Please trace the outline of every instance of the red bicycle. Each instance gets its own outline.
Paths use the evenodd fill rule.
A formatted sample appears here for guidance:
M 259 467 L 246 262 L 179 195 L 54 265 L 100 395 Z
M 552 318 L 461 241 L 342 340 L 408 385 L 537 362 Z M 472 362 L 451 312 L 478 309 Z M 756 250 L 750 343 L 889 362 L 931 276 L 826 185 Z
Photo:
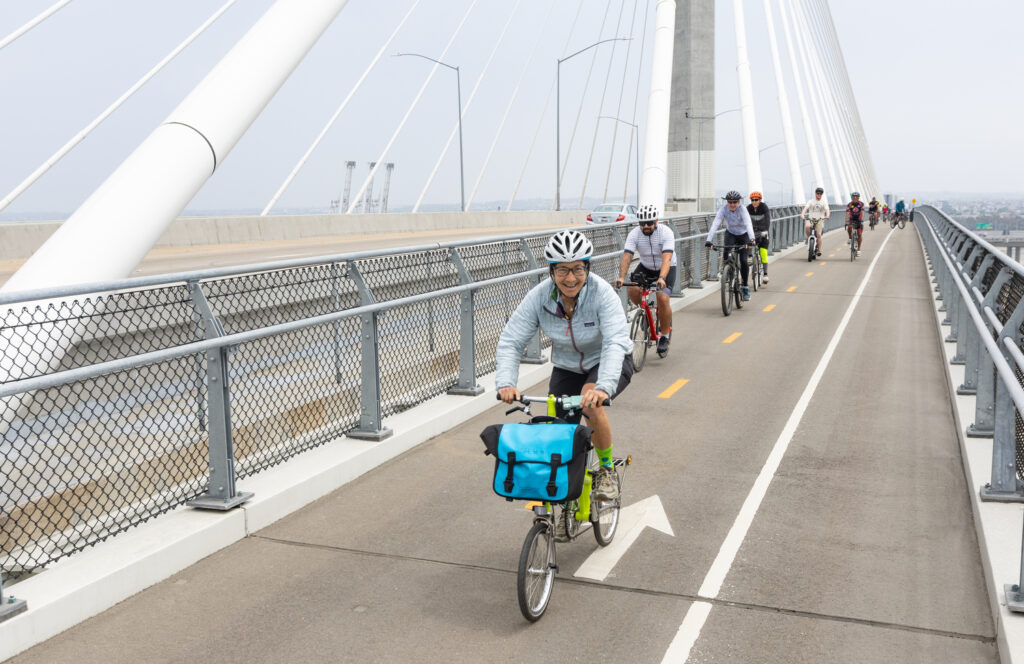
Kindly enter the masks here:
M 657 344 L 658 334 L 656 291 L 652 289 L 656 281 L 649 281 L 638 274 L 633 274 L 633 281 L 624 283 L 625 287 L 637 287 L 641 289 L 640 305 L 630 313 L 630 336 L 633 342 L 633 355 L 634 368 L 636 372 L 641 371 L 644 365 L 648 348 Z M 661 358 L 668 354 L 666 349 L 665 353 L 658 353 Z

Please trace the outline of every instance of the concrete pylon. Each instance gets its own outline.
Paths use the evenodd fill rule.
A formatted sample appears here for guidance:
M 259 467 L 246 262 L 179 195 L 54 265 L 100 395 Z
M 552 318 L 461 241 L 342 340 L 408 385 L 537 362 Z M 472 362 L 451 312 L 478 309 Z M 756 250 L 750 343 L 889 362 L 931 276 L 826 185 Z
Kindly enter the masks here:
M 670 119 L 668 147 L 667 207 L 681 213 L 689 213 L 712 209 L 714 196 L 715 104 L 714 66 L 714 0 L 693 0 L 676 4 L 676 12 Z M 704 205 L 698 208 L 698 185 Z

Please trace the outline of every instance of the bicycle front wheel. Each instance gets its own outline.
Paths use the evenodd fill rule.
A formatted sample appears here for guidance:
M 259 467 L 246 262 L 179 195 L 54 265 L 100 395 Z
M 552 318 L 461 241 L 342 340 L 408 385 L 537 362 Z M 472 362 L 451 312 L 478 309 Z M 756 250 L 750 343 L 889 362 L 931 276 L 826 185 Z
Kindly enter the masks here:
M 813 262 L 816 257 L 816 238 L 812 235 L 808 238 L 807 242 L 808 250 L 808 262 Z
M 635 372 L 640 372 L 644 365 L 650 337 L 650 332 L 648 322 L 645 313 L 642 308 L 634 311 L 634 318 L 631 327 L 630 336 L 633 342 L 633 350 L 632 355 Z
M 733 305 L 735 309 L 741 309 L 743 305 L 743 297 L 741 280 L 740 275 L 740 268 L 734 267 L 732 283 Z
M 727 264 L 723 269 L 720 282 L 721 294 L 721 303 L 724 316 L 730 316 L 732 309 L 732 290 L 734 278 L 733 269 L 731 264 Z
M 555 572 L 551 555 L 553 545 L 549 541 L 552 535 L 547 524 L 543 521 L 537 521 L 530 530 L 524 542 L 519 562 L 517 578 L 517 589 L 519 605 L 523 616 L 530 622 L 536 622 L 545 611 L 551 596 Z
M 617 529 L 622 496 L 612 501 L 602 501 L 594 499 L 591 504 L 591 513 L 594 535 L 598 545 L 604 547 L 611 543 Z M 616 469 L 614 475 L 617 484 L 621 491 L 621 483 L 618 469 Z
M 901 217 L 899 224 L 900 229 L 904 229 L 906 225 L 906 219 Z

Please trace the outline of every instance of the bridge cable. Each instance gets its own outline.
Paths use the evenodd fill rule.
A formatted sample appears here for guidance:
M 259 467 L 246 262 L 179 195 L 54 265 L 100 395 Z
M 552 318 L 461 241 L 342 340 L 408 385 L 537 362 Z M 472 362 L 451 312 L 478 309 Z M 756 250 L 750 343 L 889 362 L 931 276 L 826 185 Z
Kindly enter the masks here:
M 825 183 L 822 173 L 821 164 L 818 157 L 818 148 L 808 109 L 798 63 L 798 55 L 795 50 L 790 27 L 789 17 L 785 0 L 778 0 L 779 9 L 787 46 L 792 75 L 797 94 L 806 141 L 810 155 L 814 180 L 814 187 L 824 187 Z M 827 203 L 829 197 L 822 197 Z
M 28 22 L 0 41 L 0 49 L 2 49 L 32 29 L 71 2 L 73 0 L 61 0 Z
M 101 123 L 116 110 L 165 66 L 179 54 L 238 0 L 228 0 L 225 4 L 206 20 L 206 21 L 105 110 L 74 136 L 10 192 L 0 202 L 0 210 L 3 210 L 76 146 Z
M 508 29 L 522 1 L 517 0 L 502 30 L 492 49 L 486 62 L 467 100 L 460 110 L 462 119 L 471 105 L 479 88 L 485 77 L 490 65 L 505 37 Z M 418 212 L 426 195 L 459 128 L 459 124 L 457 122 L 452 129 L 437 161 L 421 193 L 412 209 L 413 214 Z
M 615 115 L 616 120 L 614 123 L 610 156 L 608 160 L 608 167 L 604 191 L 602 198 L 602 203 L 607 203 L 608 191 L 614 158 L 619 121 L 626 84 L 633 36 L 634 37 L 638 0 L 634 0 L 629 35 L 630 41 L 627 42 L 627 47 L 617 107 Z M 630 163 L 630 159 L 627 154 L 626 169 L 627 178 Z M 630 130 L 632 134 L 632 126 Z
M 649 8 L 652 3 L 646 1 L 644 18 L 641 31 L 642 36 L 641 38 L 640 55 L 634 97 L 634 104 L 632 118 L 632 124 L 636 126 L 635 135 L 635 139 L 638 143 L 640 139 L 639 132 L 639 126 L 636 121 L 638 108 L 640 80 L 642 75 L 646 38 L 648 31 Z M 627 200 L 629 178 L 631 170 L 630 165 L 633 153 L 633 147 L 634 133 L 630 134 L 630 142 L 627 152 L 627 158 L 626 175 L 623 193 L 623 204 Z M 636 183 L 639 200 L 639 188 L 640 184 L 639 182 Z
M 787 159 L 791 181 L 791 201 L 798 201 L 802 202 L 806 200 L 803 181 L 793 128 L 792 119 L 785 79 L 780 57 L 773 10 L 771 4 L 771 0 L 763 0 L 763 6 L 765 14 L 765 23 L 769 40 L 773 71 L 776 82 L 780 118 L 782 126 Z
M 440 65 L 435 63 L 404 116 L 379 157 L 371 169 L 369 174 L 354 197 L 346 213 L 352 213 L 360 200 L 366 192 L 367 188 L 379 169 L 383 165 L 387 155 L 404 126 L 415 109 L 418 103 Z M 479 0 L 473 0 L 442 52 L 437 59 L 442 61 L 454 42 Z
M 539 120 L 528 150 L 518 179 L 506 209 L 509 210 L 514 202 L 533 151 L 538 136 L 541 129 L 546 112 L 556 85 L 555 77 L 553 77 L 546 99 L 541 111 Z M 582 9 L 583 0 L 580 0 L 577 10 L 576 15 L 570 28 L 566 43 L 562 51 L 563 56 L 569 52 L 569 46 Z
M 580 98 L 577 112 L 570 135 L 564 159 L 560 159 L 562 163 L 559 175 L 559 183 L 564 182 L 565 174 L 571 159 L 571 154 L 583 109 L 586 101 L 587 94 L 598 55 L 598 49 L 594 49 L 591 57 L 591 61 Z M 613 0 L 608 1 L 596 41 L 600 41 L 603 37 L 608 15 Z M 619 20 L 621 21 L 621 8 L 620 10 Z M 554 201 L 551 206 L 554 207 Z
M 481 169 L 466 203 L 466 209 L 469 210 L 486 171 L 507 119 L 518 94 L 521 85 L 538 49 L 539 44 L 548 25 L 555 6 L 553 1 L 548 6 L 548 11 L 541 29 L 537 33 L 537 38 L 530 52 L 530 56 L 522 70 L 514 88 L 501 120 L 497 128 Z
M 578 209 L 583 209 L 583 202 L 588 181 L 600 126 L 599 116 L 603 114 L 603 107 L 606 97 L 618 44 L 615 40 L 611 45 L 611 54 L 609 58 L 601 99 L 595 114 L 595 125 L 593 138 L 581 190 L 581 194 Z M 625 0 L 622 0 L 614 34 L 616 38 L 619 33 L 624 12 Z M 569 159 L 567 155 L 566 162 L 567 167 Z M 597 54 L 597 49 L 595 49 L 595 59 Z
M 265 217 L 278 201 L 310 157 L 312 153 L 318 146 L 369 74 L 373 70 L 385 51 L 422 0 L 414 0 L 412 5 L 364 71 L 353 87 L 323 128 L 320 133 L 286 178 L 260 214 Z

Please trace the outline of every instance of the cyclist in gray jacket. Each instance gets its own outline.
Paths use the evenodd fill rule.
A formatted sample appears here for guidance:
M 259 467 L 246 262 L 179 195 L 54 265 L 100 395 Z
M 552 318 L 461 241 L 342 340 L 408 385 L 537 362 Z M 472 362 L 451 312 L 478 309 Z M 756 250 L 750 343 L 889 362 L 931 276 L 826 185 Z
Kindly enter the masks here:
M 590 273 L 590 259 L 593 253 L 592 243 L 580 232 L 568 230 L 555 233 L 545 248 L 550 277 L 529 291 L 510 318 L 499 339 L 496 351 L 496 385 L 500 399 L 509 404 L 521 396 L 517 388 L 519 366 L 523 351 L 539 328 L 552 340 L 551 360 L 554 365 L 548 392 L 557 395 L 582 395 L 583 414 L 594 431 L 592 442 L 602 465 L 594 477 L 594 496 L 612 501 L 619 496 L 613 472 L 611 427 L 603 405 L 604 401 L 620 393 L 629 383 L 633 374 L 632 345 L 621 301 L 610 284 L 598 276 Z
M 713 238 L 722 223 L 725 223 L 725 233 L 724 242 L 726 257 L 729 250 L 733 248 L 738 251 L 740 257 L 743 300 L 750 300 L 750 294 L 748 284 L 749 267 L 748 262 L 748 248 L 754 244 L 755 236 L 751 218 L 746 208 L 740 205 L 742 197 L 738 191 L 730 190 L 725 197 L 727 203 L 720 208 L 710 228 L 705 245 L 711 248 Z

